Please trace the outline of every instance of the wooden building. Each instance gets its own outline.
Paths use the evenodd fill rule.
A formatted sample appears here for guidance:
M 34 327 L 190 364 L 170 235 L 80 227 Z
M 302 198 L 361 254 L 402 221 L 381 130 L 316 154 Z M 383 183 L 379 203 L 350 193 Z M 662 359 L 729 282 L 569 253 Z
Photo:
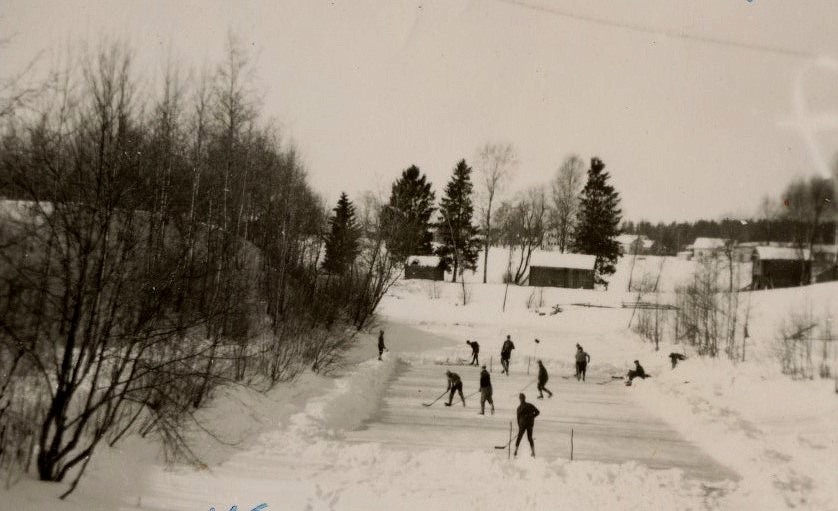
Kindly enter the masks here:
M 797 248 L 769 246 L 756 246 L 752 254 L 752 288 L 759 289 L 799 286 L 803 284 L 809 284 L 811 280 L 812 263 L 809 250 Z
M 530 262 L 529 285 L 539 287 L 554 287 L 594 289 L 594 268 L 596 257 L 592 255 L 551 252 L 535 252 L 532 256 Z
M 440 281 L 444 280 L 444 271 L 440 264 L 440 258 L 436 256 L 409 256 L 406 262 L 404 276 L 405 279 L 420 279 Z

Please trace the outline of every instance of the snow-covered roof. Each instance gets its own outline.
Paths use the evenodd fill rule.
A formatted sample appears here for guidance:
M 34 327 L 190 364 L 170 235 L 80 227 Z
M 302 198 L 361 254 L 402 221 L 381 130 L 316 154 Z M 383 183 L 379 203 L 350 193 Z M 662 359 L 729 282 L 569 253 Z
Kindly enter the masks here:
M 537 251 L 532 254 L 530 261 L 530 266 L 578 269 L 593 270 L 596 259 L 596 256 L 591 255 L 541 251 Z
M 407 265 L 415 265 L 427 267 L 437 267 L 440 263 L 440 258 L 437 256 L 423 255 L 425 256 L 416 255 L 407 257 Z
M 719 249 L 724 247 L 727 242 L 723 239 L 719 238 L 715 238 L 699 237 L 694 242 L 689 248 L 696 249 Z
M 758 246 L 754 248 L 760 260 L 798 260 L 802 259 L 806 260 L 810 259 L 810 253 L 809 249 L 802 249 L 786 247 Z

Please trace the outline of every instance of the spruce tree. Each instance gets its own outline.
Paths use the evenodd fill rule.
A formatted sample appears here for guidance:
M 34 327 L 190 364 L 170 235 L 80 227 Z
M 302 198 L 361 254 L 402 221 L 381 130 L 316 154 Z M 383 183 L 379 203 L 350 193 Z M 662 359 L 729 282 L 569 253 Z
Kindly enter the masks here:
M 454 169 L 452 177 L 447 185 L 445 193 L 440 205 L 439 230 L 442 235 L 442 244 L 437 248 L 436 253 L 441 259 L 441 264 L 446 271 L 453 270 L 452 282 L 456 282 L 457 272 L 466 269 L 475 269 L 480 245 L 476 235 L 477 230 L 472 224 L 473 209 L 472 196 L 471 168 L 466 164 L 465 160 L 461 160 Z
M 331 229 L 325 243 L 325 254 L 323 267 L 328 273 L 342 275 L 352 266 L 358 253 L 359 237 L 359 231 L 355 222 L 355 207 L 344 192 L 342 193 L 334 210 L 334 214 L 329 221 Z
M 414 164 L 404 171 L 399 179 L 394 182 L 388 204 L 382 209 L 382 225 L 387 246 L 389 252 L 398 258 L 403 260 L 412 255 L 428 255 L 432 253 L 431 217 L 434 211 L 435 194 L 431 190 L 431 184 Z
M 620 199 L 618 192 L 609 183 L 609 173 L 604 171 L 605 165 L 599 158 L 593 157 L 591 163 L 586 184 L 581 193 L 577 224 L 574 234 L 573 250 L 578 253 L 596 255 L 595 272 L 595 282 L 607 286 L 606 276 L 612 275 L 616 270 L 615 265 L 621 250 L 616 238 L 620 233 L 619 225 L 621 220 Z

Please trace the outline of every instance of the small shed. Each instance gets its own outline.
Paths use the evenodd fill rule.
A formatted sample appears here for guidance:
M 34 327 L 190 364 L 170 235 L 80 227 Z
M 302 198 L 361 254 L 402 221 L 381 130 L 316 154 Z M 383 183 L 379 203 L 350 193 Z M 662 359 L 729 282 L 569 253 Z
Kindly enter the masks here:
M 439 257 L 435 256 L 408 256 L 405 266 L 405 279 L 420 279 L 440 281 L 444 280 L 444 270 L 441 266 L 441 261 Z
M 809 284 L 811 277 L 812 262 L 809 249 L 769 246 L 758 246 L 754 248 L 752 259 L 752 288 L 759 289 L 798 286 L 802 284 Z
M 701 260 L 712 259 L 723 253 L 727 244 L 726 240 L 720 238 L 698 237 L 693 244 L 687 246 L 686 248 L 692 252 L 694 259 Z
M 594 267 L 597 256 L 581 254 L 573 254 L 553 252 L 537 252 L 532 255 L 530 262 L 529 286 L 546 287 L 581 288 L 594 289 Z

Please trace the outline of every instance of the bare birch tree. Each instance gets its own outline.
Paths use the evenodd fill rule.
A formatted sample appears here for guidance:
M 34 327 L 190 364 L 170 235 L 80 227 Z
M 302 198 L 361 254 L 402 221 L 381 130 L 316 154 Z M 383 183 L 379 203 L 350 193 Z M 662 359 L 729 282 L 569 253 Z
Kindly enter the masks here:
M 502 189 L 505 183 L 510 179 L 518 164 L 517 152 L 512 144 L 508 142 L 500 143 L 487 143 L 478 150 L 475 166 L 480 176 L 478 180 L 482 186 L 480 190 L 481 195 L 480 206 L 480 219 L 484 240 L 483 283 L 487 283 L 487 268 L 489 252 L 489 248 L 494 238 L 494 233 L 492 229 L 492 214 L 495 197 Z

